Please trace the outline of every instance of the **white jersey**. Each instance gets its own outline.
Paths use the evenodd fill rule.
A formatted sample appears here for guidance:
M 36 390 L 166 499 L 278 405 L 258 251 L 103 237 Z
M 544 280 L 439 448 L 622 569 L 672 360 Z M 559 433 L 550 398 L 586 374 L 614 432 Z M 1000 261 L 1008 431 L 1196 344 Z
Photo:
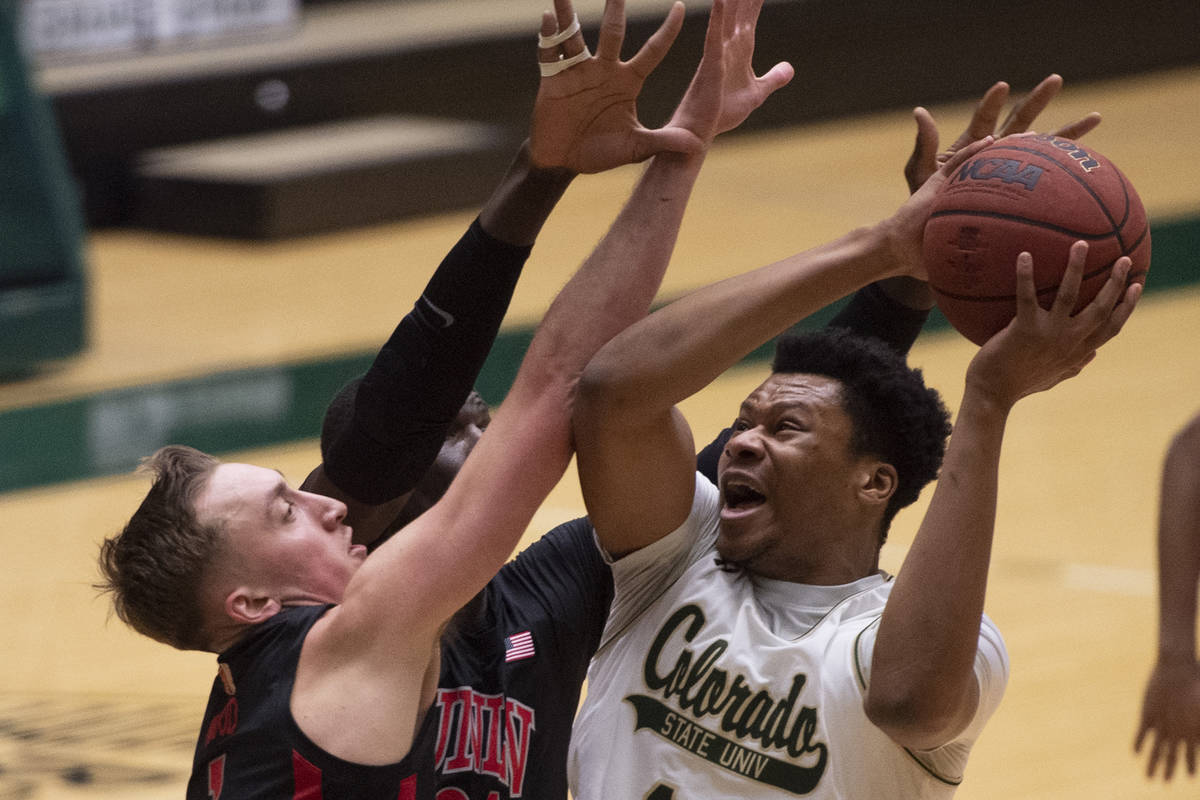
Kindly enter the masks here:
M 898 745 L 868 720 L 862 708 L 877 626 L 893 582 L 882 571 L 845 586 L 813 586 L 753 577 L 741 570 L 725 571 L 714 563 L 719 504 L 717 489 L 699 474 L 691 516 L 680 530 L 614 563 L 615 598 L 602 642 L 589 670 L 587 696 L 574 725 L 569 770 L 574 800 L 688 800 L 736 797 L 800 797 L 820 799 L 950 798 L 961 780 L 969 749 L 1003 694 L 1009 668 L 1003 640 L 989 619 L 983 620 L 974 671 L 980 686 L 980 705 L 969 727 L 954 741 L 933 751 L 911 751 Z

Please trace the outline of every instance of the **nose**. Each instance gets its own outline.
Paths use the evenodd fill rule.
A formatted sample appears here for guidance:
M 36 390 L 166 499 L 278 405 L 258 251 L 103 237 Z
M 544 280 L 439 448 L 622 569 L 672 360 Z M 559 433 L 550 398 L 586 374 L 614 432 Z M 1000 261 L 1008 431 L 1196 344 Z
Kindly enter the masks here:
M 723 452 L 728 459 L 755 459 L 760 458 L 763 452 L 760 426 L 735 432 L 727 442 Z
M 348 507 L 342 502 L 332 498 L 322 498 L 325 502 L 322 514 L 322 522 L 327 529 L 332 530 L 340 527 L 348 512 Z

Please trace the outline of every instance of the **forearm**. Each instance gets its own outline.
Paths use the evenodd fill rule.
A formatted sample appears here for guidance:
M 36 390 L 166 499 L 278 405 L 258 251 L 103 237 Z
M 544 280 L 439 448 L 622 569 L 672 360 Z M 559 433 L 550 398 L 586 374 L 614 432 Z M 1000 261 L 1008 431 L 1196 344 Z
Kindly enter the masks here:
M 874 648 L 866 708 L 873 721 L 903 745 L 922 747 L 940 746 L 959 732 L 971 720 L 978 697 L 973 671 L 983 611 L 994 526 L 1000 450 L 1008 409 L 967 388 L 930 506 L 899 573 L 881 621 Z
M 565 169 L 543 169 L 534 167 L 530 161 L 529 144 L 527 140 L 522 145 L 504 178 L 479 213 L 479 222 L 484 231 L 500 241 L 517 246 L 532 246 L 550 214 L 576 175 Z
M 441 502 L 407 528 L 401 545 L 394 536 L 371 557 L 404 559 L 406 547 L 417 550 L 427 571 L 418 578 L 407 576 L 404 591 L 428 598 L 422 601 L 434 618 L 452 611 L 472 596 L 507 560 L 536 509 L 564 472 L 572 454 L 569 423 L 577 380 L 589 358 L 617 330 L 646 313 L 669 260 L 679 222 L 699 168 L 699 157 L 658 156 L 649 164 L 631 198 L 610 231 L 555 299 L 535 334 L 512 387 L 490 425 Z M 452 564 L 454 580 L 447 586 L 441 569 Z M 519 474 L 519 481 L 496 479 Z
M 324 447 L 326 473 L 334 484 L 362 503 L 381 504 L 412 488 L 436 458 L 446 432 L 472 388 L 494 340 L 530 248 L 500 243 L 474 223 L 439 266 L 413 310 L 403 319 L 378 354 L 359 386 L 350 418 Z
M 885 342 L 894 350 L 902 354 L 908 353 L 928 318 L 931 305 L 921 305 L 919 297 L 897 288 L 903 282 L 927 287 L 923 281 L 907 277 L 898 277 L 873 283 L 857 291 L 850 300 L 829 322 L 830 327 L 847 328 L 861 335 L 873 336 Z
M 1159 604 L 1159 659 L 1192 662 L 1196 659 L 1197 582 L 1200 578 L 1200 417 L 1197 417 L 1173 439 L 1163 466 L 1158 533 Z
M 835 241 L 742 275 L 705 287 L 655 312 L 643 321 L 614 339 L 589 365 L 588 382 L 598 387 L 611 411 L 627 408 L 632 414 L 669 408 L 702 388 L 754 349 L 810 314 L 837 299 L 886 274 L 892 266 L 883 232 L 878 227 L 857 230 Z
M 684 212 L 703 161 L 703 154 L 689 156 L 667 153 L 653 157 L 630 197 L 606 235 L 559 294 L 543 320 L 527 354 L 527 362 L 570 366 L 576 378 L 599 348 L 624 329 L 646 316 L 670 260 Z M 536 362 L 530 356 L 539 355 Z

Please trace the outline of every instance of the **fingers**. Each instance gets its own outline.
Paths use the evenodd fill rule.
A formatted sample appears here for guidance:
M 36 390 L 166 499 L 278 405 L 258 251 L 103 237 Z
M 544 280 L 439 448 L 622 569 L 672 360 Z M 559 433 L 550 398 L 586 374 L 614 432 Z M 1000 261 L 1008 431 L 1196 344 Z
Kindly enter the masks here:
M 1160 759 L 1162 754 L 1162 745 L 1160 737 L 1156 732 L 1151 748 L 1146 773 L 1148 778 L 1153 778 Z
M 904 174 L 911 193 L 916 191 L 928 176 L 936 170 L 936 158 L 938 146 L 938 129 L 930 112 L 921 106 L 914 109 L 913 114 L 917 129 L 913 150 L 904 168 Z
M 625 5 L 624 0 L 607 0 L 605 6 L 595 55 L 599 58 L 612 61 L 619 60 L 625 32 Z
M 1081 119 L 1063 126 L 1055 131 L 1054 135 L 1060 137 L 1075 140 L 1080 138 L 1098 126 L 1102 120 L 1101 115 L 1097 112 L 1092 112 Z
M 985 147 L 993 143 L 995 139 L 989 135 L 968 144 L 956 152 L 940 167 L 939 172 L 947 176 L 951 174 L 962 164 Z
M 723 44 L 726 38 L 725 30 L 729 18 L 726 0 L 714 0 L 710 13 L 699 72 L 707 67 L 721 67 L 725 50 Z
M 660 26 L 628 63 L 634 73 L 644 79 L 659 65 L 670 49 L 683 25 L 684 17 L 684 4 L 677 0 L 672 6 L 665 20 Z M 619 58 L 619 46 L 613 58 Z
M 1052 74 L 1040 82 L 1029 94 L 1014 106 L 1006 119 L 999 132 L 1000 137 L 1027 131 L 1038 116 L 1060 91 L 1063 83 L 1061 76 Z
M 1061 320 L 1072 316 L 1078 301 L 1088 249 L 1087 243 L 1083 241 L 1077 241 L 1070 248 L 1067 265 L 1051 308 L 1052 313 Z
M 552 36 L 557 32 L 558 28 L 554 12 L 548 10 L 543 12 L 540 33 L 544 37 Z M 538 54 L 538 60 L 542 63 L 550 63 L 559 60 L 559 45 L 549 47 L 539 47 Z
M 576 17 L 571 0 L 554 0 L 554 8 L 555 27 L 547 32 L 544 14 L 542 30 L 543 35 L 552 35 L 559 31 L 565 31 L 573 25 Z M 572 57 L 584 51 L 585 45 L 584 38 L 580 30 L 561 44 L 562 54 L 566 57 Z M 551 47 L 550 52 L 553 57 L 550 61 L 558 60 L 558 52 Z M 542 49 L 539 53 L 540 60 L 545 60 L 546 51 Z
M 1195 741 L 1190 740 L 1185 743 L 1185 756 L 1188 773 L 1190 776 L 1194 776 L 1196 772 L 1196 749 L 1197 745 Z
M 1132 264 L 1128 257 L 1121 257 L 1111 266 L 1109 276 L 1105 283 L 1097 293 L 1091 304 L 1096 307 L 1098 311 L 1106 316 L 1118 303 L 1128 284 L 1128 273 Z
M 1144 286 L 1139 283 L 1133 283 L 1127 287 L 1120 301 L 1113 310 L 1107 325 L 1107 329 L 1104 333 L 1105 339 L 1112 338 L 1121 330 L 1132 314 L 1144 290 Z
M 771 94 L 791 82 L 794 77 L 795 71 L 793 66 L 788 62 L 780 62 L 775 65 L 765 74 L 759 80 L 760 85 L 764 86 L 766 90 L 766 95 Z
M 1032 254 L 1024 250 L 1018 256 L 1015 267 L 1016 279 L 1016 318 L 1023 322 L 1030 320 L 1035 316 L 1039 308 L 1034 278 Z
M 1178 750 L 1178 740 L 1172 740 L 1167 746 L 1166 758 L 1163 777 L 1165 781 L 1170 781 L 1173 777 L 1177 760 Z
M 999 115 L 1008 99 L 1009 93 L 1009 85 L 1001 80 L 989 88 L 977 105 L 967 128 L 951 147 L 950 152 L 955 151 L 973 141 L 994 133 Z

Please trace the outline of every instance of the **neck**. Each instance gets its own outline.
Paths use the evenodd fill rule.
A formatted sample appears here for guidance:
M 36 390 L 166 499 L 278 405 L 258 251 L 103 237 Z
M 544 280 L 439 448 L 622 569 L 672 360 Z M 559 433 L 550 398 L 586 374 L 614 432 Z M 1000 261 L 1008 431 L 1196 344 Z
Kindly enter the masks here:
M 880 548 L 875 526 L 865 526 L 818 538 L 812 537 L 804 539 L 803 552 L 781 557 L 779 553 L 766 554 L 744 566 L 755 574 L 763 577 L 820 586 L 848 584 L 872 574 L 878 570 Z M 802 541 L 798 535 L 795 541 Z

